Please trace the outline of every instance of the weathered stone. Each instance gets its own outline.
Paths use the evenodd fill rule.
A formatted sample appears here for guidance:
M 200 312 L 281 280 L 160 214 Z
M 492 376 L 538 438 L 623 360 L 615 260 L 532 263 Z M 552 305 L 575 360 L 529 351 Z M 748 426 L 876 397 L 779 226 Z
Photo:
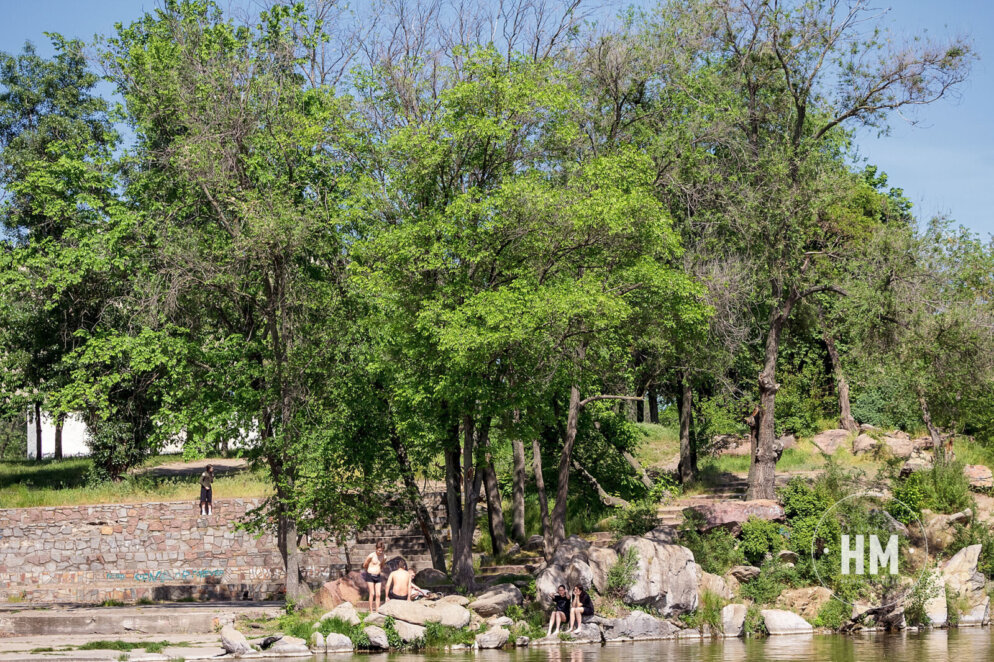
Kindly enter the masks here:
M 678 628 L 668 621 L 655 618 L 649 614 L 637 610 L 622 618 L 602 621 L 604 638 L 609 641 L 636 639 L 656 639 L 673 637 Z
M 778 560 L 782 563 L 787 564 L 794 565 L 799 561 L 798 556 L 796 552 L 789 550 L 780 550 L 777 555 Z
M 864 433 L 857 436 L 853 441 L 852 447 L 854 456 L 873 451 L 878 445 L 878 441 L 869 435 Z
M 797 443 L 797 439 L 795 435 L 790 434 L 777 438 L 777 444 L 785 451 L 790 449 L 796 447 Z
M 915 450 L 915 446 L 906 433 L 900 432 L 895 432 L 884 436 L 883 441 L 893 456 L 898 458 L 905 459 L 909 458 Z
M 722 623 L 722 629 L 725 636 L 732 637 L 739 637 L 745 635 L 745 630 L 744 626 L 747 610 L 746 604 L 735 603 L 726 605 L 721 611 Z
M 972 517 L 972 509 L 966 509 L 960 512 L 949 515 L 937 514 L 927 510 L 922 510 L 922 518 L 924 522 L 925 533 L 928 543 L 929 551 L 934 553 L 945 549 L 952 543 L 956 533 L 955 525 L 968 523 Z M 919 533 L 920 529 L 915 522 L 912 528 L 915 534 Z
M 475 636 L 475 641 L 477 648 L 484 649 L 495 649 L 503 647 L 507 643 L 510 633 L 506 628 L 500 627 L 495 627 Z
M 326 609 L 333 609 L 339 605 L 345 603 L 357 603 L 361 600 L 361 596 L 358 590 L 347 580 L 341 578 L 331 582 L 325 582 L 318 591 L 315 597 L 315 603 Z
M 540 552 L 544 550 L 544 538 L 540 535 L 533 535 L 525 542 L 524 549 L 527 551 L 536 551 Z
M 320 652 L 324 652 L 326 649 L 326 644 L 324 635 L 320 632 L 312 632 L 310 639 L 310 648 L 315 651 Z
M 987 491 L 994 488 L 994 474 L 990 468 L 984 465 L 966 465 L 964 468 L 964 474 L 969 481 L 971 489 L 979 491 Z
M 593 546 L 587 550 L 588 560 L 588 565 L 591 571 L 593 584 L 598 593 L 604 594 L 607 589 L 607 579 L 609 571 L 617 563 L 618 556 L 616 551 L 607 547 L 597 547 Z
M 705 592 L 710 592 L 724 599 L 730 599 L 734 596 L 723 578 L 717 575 L 701 571 L 701 579 L 698 590 L 699 600 L 701 600 Z
M 751 517 L 755 517 L 769 521 L 782 521 L 786 518 L 783 507 L 775 500 L 758 500 L 744 501 L 732 500 L 700 504 L 685 508 L 684 513 L 692 517 L 696 516 L 700 518 L 699 530 L 705 532 L 719 527 L 726 528 L 733 535 L 738 535 L 741 531 L 742 524 Z
M 387 617 L 383 614 L 378 612 L 374 612 L 368 614 L 362 624 L 369 625 L 373 625 L 377 626 L 382 627 L 386 624 Z
M 761 571 L 758 567 L 747 565 L 733 566 L 729 571 L 728 574 L 740 582 L 747 582 L 758 577 Z
M 761 612 L 766 628 L 770 635 L 780 635 L 810 633 L 813 631 L 813 627 L 804 619 L 795 613 L 788 611 L 771 609 L 761 610 Z
M 418 625 L 395 619 L 394 623 L 394 627 L 403 642 L 408 643 L 423 639 L 425 635 L 426 628 Z
M 776 601 L 777 605 L 797 614 L 808 621 L 814 620 L 823 606 L 832 599 L 832 593 L 829 589 L 821 586 L 790 589 L 782 592 Z
M 245 636 L 230 625 L 225 625 L 221 631 L 221 645 L 228 654 L 235 655 L 242 655 L 251 652 L 251 648 Z
M 469 608 L 484 617 L 502 614 L 512 605 L 520 605 L 523 601 L 522 593 L 514 584 L 496 584 L 469 604 Z
M 370 648 L 384 650 L 389 648 L 389 641 L 386 633 L 381 627 L 373 625 L 363 627 L 363 630 L 369 640 Z
M 676 527 L 668 525 L 660 525 L 646 533 L 643 537 L 658 543 L 672 544 L 676 544 L 679 537 Z M 591 553 L 588 549 L 588 555 Z
M 564 570 L 559 566 L 551 564 L 538 572 L 535 579 L 536 585 L 536 595 L 540 603 L 547 608 L 552 605 L 552 599 L 557 593 L 559 585 L 566 585 L 566 579 Z
M 989 610 L 990 604 L 990 597 L 985 595 L 977 605 L 973 606 L 960 615 L 959 622 L 959 626 L 979 626 L 988 624 L 990 620 Z
M 914 472 L 931 470 L 934 464 L 934 458 L 932 454 L 916 447 L 902 467 L 900 474 L 906 476 Z
M 292 655 L 309 655 L 310 651 L 305 640 L 297 637 L 285 636 L 273 644 L 268 650 L 270 653 L 289 656 Z
M 526 636 L 519 636 L 515 642 L 515 647 L 527 647 L 530 642 L 530 638 Z
M 513 627 L 515 624 L 514 620 L 506 616 L 497 616 L 489 618 L 487 622 L 492 626 Z
M 812 443 L 824 453 L 828 455 L 832 455 L 841 447 L 845 447 L 845 443 L 848 439 L 850 434 L 846 429 L 831 429 L 816 434 L 812 439 Z
M 977 567 L 982 546 L 977 544 L 963 548 L 943 564 L 941 570 L 942 578 L 947 587 L 967 600 L 971 607 L 981 604 L 986 595 L 985 591 L 986 579 Z
M 565 570 L 566 582 L 569 587 L 577 586 L 578 585 L 589 591 L 594 583 L 594 577 L 592 569 L 587 562 L 579 558 L 575 558 L 570 561 Z
M 439 602 L 445 602 L 455 604 L 459 606 L 467 606 L 470 602 L 468 597 L 457 594 L 453 594 L 451 595 L 445 596 L 439 599 Z
M 592 622 L 581 623 L 581 625 L 578 632 L 571 635 L 573 641 L 582 642 L 601 642 L 603 638 L 600 626 Z
M 355 607 L 350 602 L 346 602 L 339 605 L 330 611 L 323 614 L 319 620 L 322 621 L 336 618 L 352 625 L 358 625 L 361 621 L 358 613 Z
M 549 564 L 554 564 L 565 568 L 575 557 L 585 562 L 587 559 L 587 551 L 591 546 L 590 542 L 584 540 L 578 536 L 574 535 L 564 540 L 555 550 Z
M 618 543 L 619 556 L 631 549 L 638 555 L 634 580 L 623 598 L 628 604 L 639 604 L 655 607 L 664 616 L 676 615 L 694 610 L 698 603 L 698 588 L 701 578 L 700 566 L 695 563 L 692 552 L 685 547 L 654 542 L 645 538 L 625 537 Z
M 414 577 L 414 583 L 418 586 L 424 588 L 429 588 L 450 583 L 449 577 L 443 572 L 434 568 L 426 568 L 417 572 Z
M 471 616 L 466 608 L 450 602 L 420 600 L 422 601 L 389 600 L 381 605 L 378 613 L 419 625 L 424 625 L 429 622 L 438 622 L 445 626 L 461 628 L 469 624 Z
M 353 643 L 349 637 L 345 635 L 336 633 L 329 633 L 325 639 L 325 648 L 326 652 L 351 652 L 355 649 Z

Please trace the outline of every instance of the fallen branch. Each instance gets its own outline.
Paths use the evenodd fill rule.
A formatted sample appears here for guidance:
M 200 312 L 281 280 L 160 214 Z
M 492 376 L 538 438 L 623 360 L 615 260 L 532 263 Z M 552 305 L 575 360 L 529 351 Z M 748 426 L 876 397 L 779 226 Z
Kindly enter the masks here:
M 579 472 L 593 485 L 597 492 L 599 499 L 605 506 L 622 508 L 630 506 L 629 502 L 619 497 L 612 496 L 606 492 L 596 479 L 577 462 L 574 460 L 572 463 L 573 468 Z

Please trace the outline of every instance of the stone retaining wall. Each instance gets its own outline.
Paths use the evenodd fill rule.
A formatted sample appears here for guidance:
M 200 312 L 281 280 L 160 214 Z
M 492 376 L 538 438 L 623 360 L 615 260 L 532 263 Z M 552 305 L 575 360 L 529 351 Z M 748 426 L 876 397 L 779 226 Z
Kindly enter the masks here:
M 259 506 L 261 499 L 217 499 L 214 516 L 200 517 L 196 504 L 191 501 L 39 508 L 0 509 L 0 601 L 36 603 L 64 602 L 94 604 L 110 600 L 133 602 L 141 600 L 262 600 L 279 598 L 284 590 L 284 575 L 281 557 L 272 534 L 254 535 L 236 528 L 245 512 Z M 333 578 L 346 566 L 346 551 L 354 568 L 383 539 L 389 556 L 402 555 L 419 568 L 430 567 L 430 557 L 417 526 L 382 525 L 363 532 L 343 548 L 324 540 L 304 540 L 302 566 L 305 579 L 314 586 Z M 440 531 L 445 525 L 444 503 L 439 495 L 431 495 L 427 501 Z

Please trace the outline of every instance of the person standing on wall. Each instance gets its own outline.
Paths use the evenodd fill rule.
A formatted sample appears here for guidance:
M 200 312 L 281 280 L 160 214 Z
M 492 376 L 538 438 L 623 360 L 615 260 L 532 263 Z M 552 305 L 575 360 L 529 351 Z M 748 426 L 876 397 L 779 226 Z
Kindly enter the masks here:
M 207 516 L 212 514 L 212 485 L 214 478 L 214 473 L 213 466 L 208 464 L 200 479 L 200 502 L 201 516 Z

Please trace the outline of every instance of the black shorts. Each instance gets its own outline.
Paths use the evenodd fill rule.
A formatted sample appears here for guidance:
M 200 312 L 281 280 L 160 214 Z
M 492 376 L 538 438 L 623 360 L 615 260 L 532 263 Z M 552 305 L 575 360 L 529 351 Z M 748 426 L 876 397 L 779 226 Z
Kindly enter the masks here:
M 404 600 L 404 601 L 408 600 L 408 595 L 399 595 L 395 593 L 392 590 L 388 592 L 388 599 L 397 600 Z
M 582 614 L 583 617 L 589 617 L 594 615 L 594 611 L 592 608 L 588 607 L 584 607 Z
M 200 499 L 201 502 L 211 504 L 212 502 L 212 489 L 201 486 Z
M 383 583 L 383 578 L 381 574 L 374 575 L 365 570 L 363 570 L 361 574 L 364 581 L 368 583 L 375 583 L 373 584 Z
M 569 614 L 568 610 L 560 609 L 556 608 L 558 609 L 554 610 L 562 614 L 563 614 L 564 617 L 568 617 L 570 615 Z

